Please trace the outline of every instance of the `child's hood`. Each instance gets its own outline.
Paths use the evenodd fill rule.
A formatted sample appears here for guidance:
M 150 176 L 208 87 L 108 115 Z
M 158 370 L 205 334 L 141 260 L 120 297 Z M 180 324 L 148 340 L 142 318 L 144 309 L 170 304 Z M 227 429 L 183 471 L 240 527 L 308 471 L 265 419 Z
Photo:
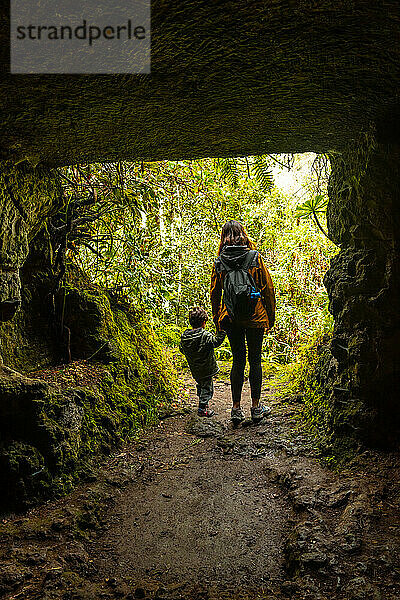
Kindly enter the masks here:
M 184 331 L 181 337 L 181 347 L 183 351 L 196 352 L 201 351 L 205 341 L 206 341 L 205 330 L 202 328 L 195 329 L 188 329 Z

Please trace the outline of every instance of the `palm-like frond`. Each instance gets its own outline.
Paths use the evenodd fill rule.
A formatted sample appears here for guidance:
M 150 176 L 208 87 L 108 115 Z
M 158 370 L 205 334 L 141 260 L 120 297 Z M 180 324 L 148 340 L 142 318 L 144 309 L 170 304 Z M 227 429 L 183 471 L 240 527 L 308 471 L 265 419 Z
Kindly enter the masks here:
M 239 180 L 239 170 L 237 162 L 237 159 L 229 157 L 225 158 L 219 158 L 214 162 L 219 172 L 233 187 L 237 187 Z
M 310 198 L 306 201 L 296 207 L 295 218 L 305 219 L 316 214 L 324 214 L 326 211 L 328 200 L 322 195 L 319 194 Z
M 306 219 L 310 217 L 314 219 L 316 224 L 322 233 L 330 240 L 329 236 L 324 229 L 321 224 L 318 218 L 318 215 L 324 215 L 328 204 L 328 200 L 322 195 L 318 194 L 301 204 L 296 207 L 295 218 L 302 219 Z
M 274 184 L 273 175 L 269 165 L 265 156 L 254 156 L 252 161 L 251 168 L 252 173 L 257 180 L 262 186 L 263 190 L 267 192 L 271 190 Z

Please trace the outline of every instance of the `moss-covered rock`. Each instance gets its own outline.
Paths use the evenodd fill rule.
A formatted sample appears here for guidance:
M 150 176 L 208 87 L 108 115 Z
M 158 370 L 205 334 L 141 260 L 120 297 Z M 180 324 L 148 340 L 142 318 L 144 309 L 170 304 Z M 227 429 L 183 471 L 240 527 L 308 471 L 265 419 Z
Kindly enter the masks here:
M 0 484 L 6 491 L 2 498 L 3 507 L 23 508 L 53 495 L 60 495 L 71 489 L 73 483 L 91 471 L 94 457 L 101 455 L 107 455 L 116 447 L 133 436 L 140 426 L 156 423 L 158 402 L 171 401 L 176 393 L 176 374 L 155 335 L 145 315 L 122 300 L 113 300 L 100 288 L 89 283 L 80 271 L 74 269 L 58 300 L 64 306 L 63 317 L 71 347 L 72 363 L 35 371 L 32 378 L 3 367 L 0 374 Z M 55 344 L 53 339 L 47 349 L 48 355 Z
M 59 208 L 62 203 L 62 196 L 58 173 L 55 169 L 51 170 L 42 166 L 34 168 L 27 161 L 16 165 L 11 161 L 2 161 L 0 165 L 0 312 L 0 321 L 5 321 L 11 319 L 21 302 L 20 291 L 21 287 L 19 270 L 28 255 L 29 243 L 43 225 L 43 219 Z
M 360 438 L 359 431 L 368 417 L 362 402 L 352 401 L 343 403 L 341 399 L 343 391 L 338 382 L 338 362 L 331 352 L 332 335 L 325 334 L 302 348 L 299 354 L 297 362 L 292 368 L 290 387 L 291 392 L 300 396 L 304 406 L 301 416 L 304 425 L 312 433 L 320 448 L 323 455 L 327 456 L 335 464 L 340 464 L 346 462 L 356 452 L 360 445 Z
M 335 320 L 334 331 L 330 351 L 337 364 L 336 372 L 326 380 L 325 395 L 330 397 L 331 411 L 335 416 L 332 425 L 336 435 L 344 441 L 356 438 L 363 443 L 386 446 L 397 444 L 400 427 L 400 412 L 398 398 L 400 379 L 400 269 L 399 236 L 400 206 L 398 201 L 399 163 L 399 147 L 382 145 L 371 134 L 362 137 L 341 156 L 332 157 L 332 173 L 329 186 L 328 226 L 331 237 L 341 246 L 341 251 L 333 259 L 324 280 L 329 296 L 329 306 Z

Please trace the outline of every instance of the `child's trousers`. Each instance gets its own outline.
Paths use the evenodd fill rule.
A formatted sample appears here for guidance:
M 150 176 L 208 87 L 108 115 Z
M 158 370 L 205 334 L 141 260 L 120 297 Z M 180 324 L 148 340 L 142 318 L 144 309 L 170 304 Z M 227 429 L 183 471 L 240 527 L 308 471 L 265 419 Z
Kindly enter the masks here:
M 197 383 L 197 394 L 199 398 L 199 408 L 207 408 L 209 402 L 213 395 L 214 388 L 213 387 L 213 378 L 211 377 L 198 382 Z

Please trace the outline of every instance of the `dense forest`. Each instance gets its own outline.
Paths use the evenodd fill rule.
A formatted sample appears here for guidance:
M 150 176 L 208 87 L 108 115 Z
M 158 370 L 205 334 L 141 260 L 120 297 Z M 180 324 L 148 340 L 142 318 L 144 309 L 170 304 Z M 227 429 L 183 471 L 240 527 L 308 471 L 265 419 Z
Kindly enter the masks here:
M 263 360 L 283 365 L 295 360 L 300 347 L 331 328 L 332 320 L 327 307 L 327 296 L 322 279 L 337 248 L 327 237 L 325 216 L 329 162 L 325 156 L 308 154 L 245 157 L 233 159 L 92 164 L 65 168 L 61 172 L 67 204 L 64 212 L 53 226 L 66 233 L 64 241 L 54 248 L 54 264 L 60 265 L 60 278 L 68 294 L 68 283 L 63 274 L 72 263 L 84 270 L 91 280 L 118 296 L 122 295 L 145 311 L 165 345 L 175 345 L 186 323 L 188 307 L 198 304 L 209 307 L 209 280 L 212 263 L 217 251 L 221 228 L 227 219 L 241 220 L 264 257 L 274 282 L 277 298 L 277 317 L 275 326 L 264 342 Z M 226 342 L 218 351 L 218 359 L 230 359 L 230 345 Z

